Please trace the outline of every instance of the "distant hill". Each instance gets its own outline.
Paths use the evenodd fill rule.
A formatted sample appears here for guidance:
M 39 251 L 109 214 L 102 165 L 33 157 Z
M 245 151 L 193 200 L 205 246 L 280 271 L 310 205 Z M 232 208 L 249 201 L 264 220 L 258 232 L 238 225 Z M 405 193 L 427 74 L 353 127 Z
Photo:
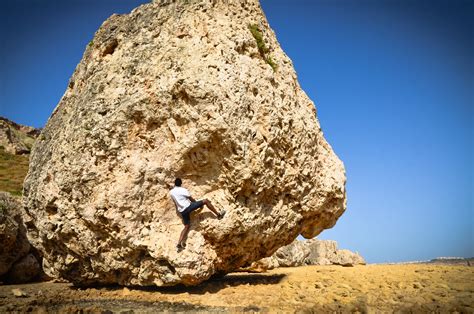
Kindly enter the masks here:
M 18 124 L 6 118 L 0 117 L 0 191 L 4 191 L 19 196 L 22 192 L 23 181 L 28 171 L 29 159 L 29 154 L 34 142 L 42 130 L 31 127 Z
M 29 154 L 33 144 L 35 140 L 38 136 L 42 130 L 33 127 L 21 125 L 3 117 L 0 117 L 0 146 L 4 148 L 5 151 L 11 154 L 19 155 L 24 154 Z
M 430 260 L 414 261 L 409 261 L 390 263 L 379 263 L 382 264 L 392 265 L 409 264 L 426 264 L 447 265 L 472 266 L 474 266 L 474 257 L 465 258 L 463 257 L 438 257 Z
M 474 264 L 474 257 L 469 258 L 457 257 L 438 257 L 427 262 L 425 263 L 436 264 L 457 265 L 473 266 Z

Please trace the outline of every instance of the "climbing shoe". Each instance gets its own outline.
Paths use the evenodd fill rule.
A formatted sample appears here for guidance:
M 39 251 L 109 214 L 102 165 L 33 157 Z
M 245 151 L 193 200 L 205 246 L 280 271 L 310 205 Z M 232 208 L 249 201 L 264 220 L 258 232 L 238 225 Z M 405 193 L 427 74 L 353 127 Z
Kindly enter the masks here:
M 220 212 L 217 216 L 217 217 L 220 221 L 224 216 L 226 212 L 226 210 L 225 212 L 224 210 Z

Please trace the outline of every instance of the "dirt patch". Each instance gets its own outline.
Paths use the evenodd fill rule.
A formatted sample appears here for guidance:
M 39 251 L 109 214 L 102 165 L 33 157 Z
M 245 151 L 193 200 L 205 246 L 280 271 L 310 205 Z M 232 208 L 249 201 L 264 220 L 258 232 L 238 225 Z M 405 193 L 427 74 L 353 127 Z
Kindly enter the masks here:
M 269 313 L 277 311 L 282 312 L 314 313 L 325 312 L 412 312 L 416 313 L 439 312 L 474 312 L 474 268 L 466 266 L 424 265 L 369 265 L 352 267 L 330 266 L 309 266 L 293 268 L 278 268 L 263 274 L 247 273 L 235 273 L 219 278 L 214 278 L 195 287 L 178 286 L 172 287 L 97 287 L 79 288 L 67 283 L 59 283 L 49 282 L 24 285 L 10 285 L 0 286 L 0 312 L 73 313 L 145 313 L 168 312 L 258 312 Z M 27 297 L 14 297 L 11 291 L 15 287 L 27 293 Z
M 168 302 L 164 301 L 158 302 L 136 301 L 131 300 L 103 299 L 81 300 L 57 301 L 50 300 L 46 302 L 39 300 L 33 300 L 24 304 L 12 304 L 4 308 L 6 312 L 31 312 L 54 313 L 89 313 L 93 314 L 98 313 L 102 314 L 105 313 L 144 313 L 171 312 L 194 312 L 223 313 L 227 310 L 222 307 L 215 307 L 194 305 L 184 302 Z

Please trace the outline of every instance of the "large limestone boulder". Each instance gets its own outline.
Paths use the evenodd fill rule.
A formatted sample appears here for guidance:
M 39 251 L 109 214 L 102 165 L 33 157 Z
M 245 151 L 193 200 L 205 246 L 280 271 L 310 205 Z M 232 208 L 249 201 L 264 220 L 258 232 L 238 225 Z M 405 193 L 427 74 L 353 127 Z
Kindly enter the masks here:
M 345 209 L 345 175 L 343 165 L 324 138 L 313 103 L 301 89 L 291 61 L 282 50 L 268 24 L 257 0 L 158 1 L 143 5 L 126 15 L 113 15 L 103 23 L 88 46 L 70 81 L 67 89 L 33 148 L 30 170 L 24 184 L 25 212 L 28 217 L 28 235 L 43 255 L 45 271 L 51 276 L 65 278 L 77 284 L 114 283 L 125 285 L 151 285 L 196 284 L 217 273 L 225 273 L 269 255 L 301 234 L 309 238 L 334 225 Z M 218 220 L 207 210 L 195 212 L 185 251 L 177 252 L 175 247 L 183 225 L 168 194 L 170 186 L 178 175 L 194 197 L 210 199 L 218 209 L 224 209 L 228 212 L 223 220 Z

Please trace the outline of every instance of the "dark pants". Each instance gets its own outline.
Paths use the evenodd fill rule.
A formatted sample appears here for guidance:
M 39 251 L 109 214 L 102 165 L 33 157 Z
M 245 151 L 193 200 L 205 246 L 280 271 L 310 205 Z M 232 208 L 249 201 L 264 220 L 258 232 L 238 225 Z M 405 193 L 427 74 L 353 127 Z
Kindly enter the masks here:
M 203 207 L 204 206 L 204 202 L 200 200 L 201 201 L 192 202 L 189 206 L 185 208 L 183 212 L 180 212 L 181 215 L 183 220 L 184 225 L 189 225 L 190 223 L 190 213 L 195 210 Z

